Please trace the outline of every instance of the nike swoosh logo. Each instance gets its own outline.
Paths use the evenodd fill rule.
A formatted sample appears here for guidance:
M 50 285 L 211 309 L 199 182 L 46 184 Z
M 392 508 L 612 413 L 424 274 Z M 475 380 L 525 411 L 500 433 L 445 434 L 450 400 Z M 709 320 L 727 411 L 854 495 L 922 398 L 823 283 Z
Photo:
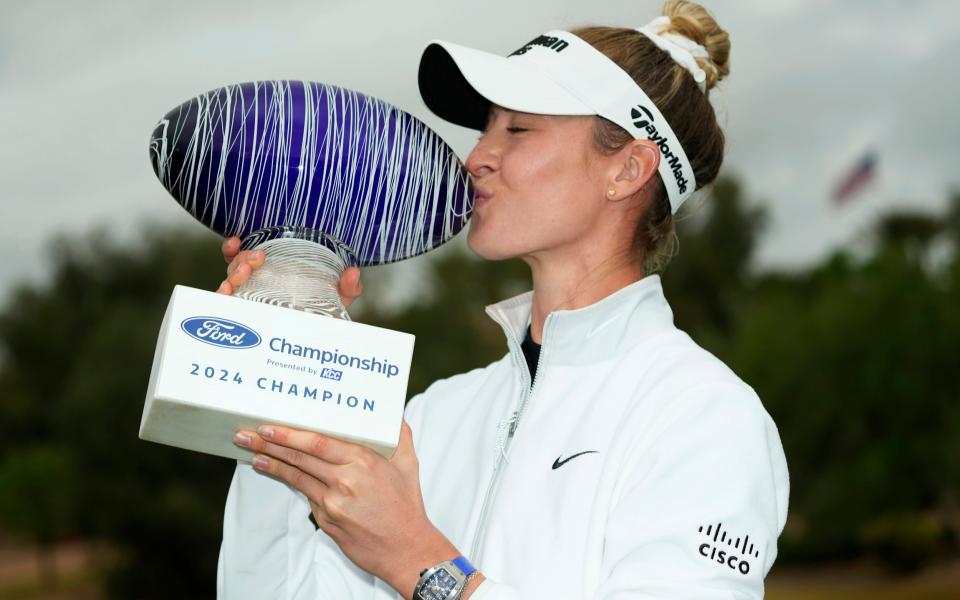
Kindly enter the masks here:
M 552 469 L 556 470 L 561 466 L 573 459 L 584 454 L 593 453 L 598 453 L 598 451 L 584 451 L 568 457 L 568 458 L 561 460 L 560 456 L 555 460 L 553 464 Z

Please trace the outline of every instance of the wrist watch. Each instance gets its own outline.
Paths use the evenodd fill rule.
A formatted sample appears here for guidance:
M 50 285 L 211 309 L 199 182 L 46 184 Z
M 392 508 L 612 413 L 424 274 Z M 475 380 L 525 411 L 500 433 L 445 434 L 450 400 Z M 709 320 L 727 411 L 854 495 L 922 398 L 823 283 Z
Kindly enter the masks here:
M 468 581 L 477 571 L 464 556 L 459 556 L 449 561 L 444 561 L 420 572 L 420 578 L 416 584 L 413 596 L 414 600 L 455 600 L 459 599 Z

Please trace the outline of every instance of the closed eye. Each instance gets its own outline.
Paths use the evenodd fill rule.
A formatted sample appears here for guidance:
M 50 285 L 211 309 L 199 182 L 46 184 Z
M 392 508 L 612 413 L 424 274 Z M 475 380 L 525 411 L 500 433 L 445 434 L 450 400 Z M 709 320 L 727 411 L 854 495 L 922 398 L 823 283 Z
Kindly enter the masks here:
M 512 134 L 520 133 L 530 131 L 526 128 L 518 127 L 507 127 L 505 130 Z M 487 132 L 485 129 L 477 138 L 479 140 L 483 139 Z

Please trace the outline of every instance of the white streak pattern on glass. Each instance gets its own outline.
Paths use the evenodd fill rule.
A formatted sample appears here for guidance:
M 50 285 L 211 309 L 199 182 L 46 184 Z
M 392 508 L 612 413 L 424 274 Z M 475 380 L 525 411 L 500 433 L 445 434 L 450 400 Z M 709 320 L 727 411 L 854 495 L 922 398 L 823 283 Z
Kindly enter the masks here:
M 385 102 L 350 90 L 319 83 L 292 81 L 266 81 L 227 86 L 202 94 L 169 112 L 157 125 L 150 146 L 151 161 L 162 184 L 193 216 L 222 235 L 245 235 L 266 227 L 283 225 L 313 228 L 337 237 L 355 252 L 360 265 L 384 264 L 426 252 L 453 237 L 468 221 L 473 205 L 466 171 L 452 149 L 423 122 Z

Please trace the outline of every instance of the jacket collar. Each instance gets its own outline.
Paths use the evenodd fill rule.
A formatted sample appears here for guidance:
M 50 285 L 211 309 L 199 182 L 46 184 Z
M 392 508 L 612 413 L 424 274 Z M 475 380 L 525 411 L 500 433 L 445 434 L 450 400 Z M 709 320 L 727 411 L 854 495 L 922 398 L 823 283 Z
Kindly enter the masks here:
M 672 312 L 663 293 L 660 276 L 652 273 L 590 305 L 575 310 L 558 310 L 550 313 L 545 322 L 543 338 L 543 353 L 549 353 L 551 363 L 570 363 L 597 362 L 616 355 L 661 332 L 674 329 Z M 487 314 L 503 328 L 512 352 L 520 352 L 519 345 L 530 322 L 533 292 L 531 291 L 485 307 Z

